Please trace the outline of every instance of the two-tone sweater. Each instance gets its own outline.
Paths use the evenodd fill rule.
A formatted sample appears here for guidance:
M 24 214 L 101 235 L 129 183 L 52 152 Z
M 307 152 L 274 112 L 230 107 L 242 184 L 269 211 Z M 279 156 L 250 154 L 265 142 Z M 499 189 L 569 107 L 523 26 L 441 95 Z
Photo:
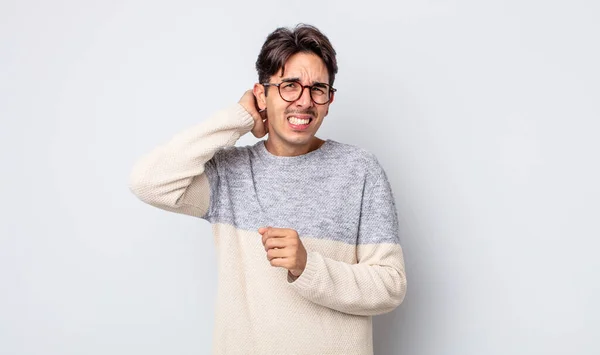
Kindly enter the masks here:
M 372 316 L 392 311 L 402 302 L 407 290 L 402 249 L 399 242 L 397 211 L 388 179 L 374 155 L 354 146 L 328 140 L 319 148 L 306 154 L 292 157 L 272 155 L 266 148 L 263 140 L 247 147 L 235 147 L 237 139 L 252 129 L 254 120 L 241 105 L 237 104 L 219 112 L 196 126 L 182 132 L 144 156 L 136 163 L 130 177 L 130 190 L 143 201 L 165 210 L 203 218 L 212 224 L 217 257 L 218 282 L 213 337 L 213 354 L 368 355 L 373 353 Z M 305 271 L 296 279 L 284 268 L 270 266 L 258 229 L 264 226 L 295 229 L 307 252 Z

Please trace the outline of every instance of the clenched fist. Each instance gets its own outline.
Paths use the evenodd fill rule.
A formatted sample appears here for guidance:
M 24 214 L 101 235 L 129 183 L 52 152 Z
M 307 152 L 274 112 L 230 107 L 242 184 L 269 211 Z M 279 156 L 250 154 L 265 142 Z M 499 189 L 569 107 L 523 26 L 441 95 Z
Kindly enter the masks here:
M 257 230 L 262 236 L 262 242 L 267 253 L 267 258 L 270 262 L 272 266 L 288 269 L 291 274 L 296 277 L 300 276 L 306 267 L 307 257 L 307 252 L 296 231 L 292 229 L 288 229 L 269 227 L 262 227 Z

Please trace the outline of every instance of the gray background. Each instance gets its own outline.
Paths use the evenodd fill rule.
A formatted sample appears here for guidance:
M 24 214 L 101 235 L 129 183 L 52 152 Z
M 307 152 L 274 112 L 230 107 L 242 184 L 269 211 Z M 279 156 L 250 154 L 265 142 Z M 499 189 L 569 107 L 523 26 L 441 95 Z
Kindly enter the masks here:
M 375 354 L 599 354 L 600 346 L 593 338 L 599 332 L 599 187 L 600 49 L 600 6 L 597 1 L 372 1 L 351 4 L 346 1 L 101 1 L 1 1 L 0 6 L 0 156 L 2 160 L 0 246 L 0 354 L 209 354 L 211 344 L 216 277 L 215 256 L 209 224 L 199 219 L 167 213 L 140 203 L 127 189 L 128 172 L 137 158 L 177 132 L 199 122 L 217 110 L 236 101 L 255 81 L 254 61 L 267 34 L 275 28 L 305 22 L 317 25 L 330 37 L 339 55 L 338 95 L 321 130 L 321 136 L 357 145 L 374 152 L 388 173 L 399 208 L 409 282 L 408 297 L 398 310 L 375 319 Z M 255 137 L 244 136 L 239 144 L 252 144 Z

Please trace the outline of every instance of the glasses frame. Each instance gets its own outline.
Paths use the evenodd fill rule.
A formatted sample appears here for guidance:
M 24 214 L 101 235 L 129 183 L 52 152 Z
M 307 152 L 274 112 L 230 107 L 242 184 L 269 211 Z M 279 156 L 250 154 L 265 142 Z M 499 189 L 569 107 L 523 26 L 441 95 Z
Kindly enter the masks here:
M 334 94 L 338 90 L 329 84 L 325 83 L 318 83 L 311 85 L 303 85 L 297 81 L 284 81 L 279 83 L 262 83 L 262 85 L 266 87 L 273 86 L 278 88 L 279 95 L 284 101 L 288 102 L 292 102 L 296 101 L 302 97 L 305 88 L 309 88 L 309 94 L 311 101 L 318 105 L 324 105 L 330 102 Z M 294 100 L 286 100 L 283 96 L 281 92 L 280 86 L 287 83 L 294 83 L 300 85 L 302 89 L 301 90 L 299 96 Z M 324 103 L 319 103 L 315 101 L 312 95 L 312 90 L 313 86 L 317 87 L 321 85 L 329 86 L 329 95 L 328 100 Z

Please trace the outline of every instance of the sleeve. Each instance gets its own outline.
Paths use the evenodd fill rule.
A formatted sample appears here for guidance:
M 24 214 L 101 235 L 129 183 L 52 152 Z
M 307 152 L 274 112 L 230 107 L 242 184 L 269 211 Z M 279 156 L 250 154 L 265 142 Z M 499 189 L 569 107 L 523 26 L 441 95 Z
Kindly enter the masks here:
M 407 286 L 402 249 L 399 242 L 397 213 L 390 185 L 383 170 L 380 167 L 377 177 L 365 183 L 365 190 L 362 204 L 357 249 L 357 264 L 351 264 L 325 257 L 317 252 L 308 252 L 306 268 L 296 280 L 288 272 L 288 281 L 297 292 L 310 301 L 329 308 L 352 315 L 372 316 L 389 312 L 395 309 L 404 299 Z
M 209 211 L 211 190 L 209 180 L 205 171 L 208 163 L 219 149 L 234 145 L 239 138 L 253 128 L 254 122 L 252 117 L 241 105 L 237 104 L 226 109 L 220 111 L 207 120 L 195 126 L 176 135 L 167 143 L 159 146 L 138 160 L 134 165 L 129 177 L 129 189 L 143 202 L 168 211 L 199 217 L 205 217 Z

